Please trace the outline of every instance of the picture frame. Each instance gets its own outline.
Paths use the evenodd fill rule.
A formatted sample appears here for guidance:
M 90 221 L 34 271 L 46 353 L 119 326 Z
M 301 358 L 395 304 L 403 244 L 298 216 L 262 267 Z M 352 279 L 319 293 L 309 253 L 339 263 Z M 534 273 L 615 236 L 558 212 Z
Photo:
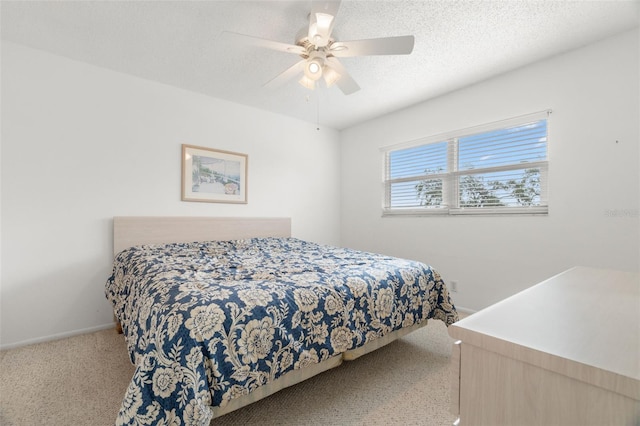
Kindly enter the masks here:
M 183 201 L 247 204 L 248 155 L 234 152 L 184 144 L 182 144 L 182 186 L 181 197 Z

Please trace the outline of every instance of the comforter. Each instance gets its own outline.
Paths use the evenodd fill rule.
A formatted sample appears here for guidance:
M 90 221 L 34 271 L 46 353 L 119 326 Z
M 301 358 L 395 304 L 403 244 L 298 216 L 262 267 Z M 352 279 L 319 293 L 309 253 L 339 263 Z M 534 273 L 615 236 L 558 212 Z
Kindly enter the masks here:
M 106 294 L 124 331 L 131 360 L 137 368 L 125 395 L 116 424 L 207 425 L 212 417 L 212 406 L 221 406 L 264 385 L 293 370 L 302 369 L 368 343 L 395 330 L 433 318 L 441 320 L 449 325 L 458 319 L 445 285 L 438 273 L 423 263 L 341 248 L 326 246 L 291 238 L 257 238 L 244 240 L 138 246 L 121 251 L 114 260 L 113 272 L 106 284 Z

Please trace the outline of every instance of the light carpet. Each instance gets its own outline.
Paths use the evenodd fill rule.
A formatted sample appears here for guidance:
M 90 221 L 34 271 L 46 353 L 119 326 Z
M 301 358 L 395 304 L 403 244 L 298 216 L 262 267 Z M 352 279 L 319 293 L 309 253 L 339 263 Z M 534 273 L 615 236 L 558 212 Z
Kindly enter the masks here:
M 451 425 L 456 418 L 449 411 L 450 368 L 449 364 L 452 341 L 443 322 L 431 320 L 427 326 L 374 352 L 342 365 L 212 421 L 212 425 L 413 425 L 438 426 Z M 129 361 L 124 338 L 112 329 L 0 352 L 0 425 L 113 425 L 124 394 L 134 370 Z

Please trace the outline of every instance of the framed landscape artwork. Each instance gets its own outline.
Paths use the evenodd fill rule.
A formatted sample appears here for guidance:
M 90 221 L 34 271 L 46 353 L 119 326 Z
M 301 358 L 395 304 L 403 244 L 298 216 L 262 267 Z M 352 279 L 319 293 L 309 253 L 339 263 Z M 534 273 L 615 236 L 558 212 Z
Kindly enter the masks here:
M 182 187 L 181 200 L 186 201 L 230 203 L 247 203 L 247 170 L 248 156 L 244 154 L 183 144 L 182 149 Z

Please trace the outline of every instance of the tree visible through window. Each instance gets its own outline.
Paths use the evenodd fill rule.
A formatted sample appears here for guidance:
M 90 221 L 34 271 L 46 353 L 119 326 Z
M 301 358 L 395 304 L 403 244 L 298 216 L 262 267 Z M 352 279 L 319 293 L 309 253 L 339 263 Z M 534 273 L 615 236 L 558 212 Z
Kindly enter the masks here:
M 430 138 L 405 148 L 385 150 L 384 213 L 390 214 L 451 213 L 546 213 L 547 143 L 547 120 L 545 111 L 544 118 L 539 114 L 498 123 L 492 129 L 472 129 L 453 133 L 444 139 Z

